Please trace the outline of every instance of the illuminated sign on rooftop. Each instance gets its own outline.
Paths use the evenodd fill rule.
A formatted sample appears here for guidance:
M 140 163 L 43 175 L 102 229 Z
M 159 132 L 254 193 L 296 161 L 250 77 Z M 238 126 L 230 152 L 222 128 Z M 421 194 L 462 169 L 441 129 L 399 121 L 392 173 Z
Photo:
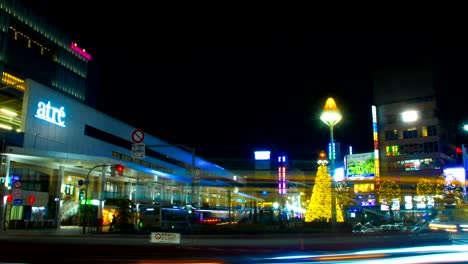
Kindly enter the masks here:
M 269 151 L 255 151 L 254 154 L 255 156 L 255 160 L 270 160 L 270 156 L 271 152 Z
M 87 60 L 91 60 L 91 55 L 87 53 L 85 49 L 82 49 L 78 47 L 77 43 L 73 42 L 71 42 L 71 46 L 70 46 L 72 50 L 76 52 L 87 59 Z

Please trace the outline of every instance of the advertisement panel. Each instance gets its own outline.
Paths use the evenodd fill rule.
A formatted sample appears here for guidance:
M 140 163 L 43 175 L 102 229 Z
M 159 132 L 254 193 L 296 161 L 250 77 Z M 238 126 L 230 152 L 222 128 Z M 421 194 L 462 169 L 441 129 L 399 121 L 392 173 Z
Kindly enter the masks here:
M 375 165 L 374 152 L 365 153 L 346 155 L 346 175 L 348 179 L 371 179 L 375 177 Z

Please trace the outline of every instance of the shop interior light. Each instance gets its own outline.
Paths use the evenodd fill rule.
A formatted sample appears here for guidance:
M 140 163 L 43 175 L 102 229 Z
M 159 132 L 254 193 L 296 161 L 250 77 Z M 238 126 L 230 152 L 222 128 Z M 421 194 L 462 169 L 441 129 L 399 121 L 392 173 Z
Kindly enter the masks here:
M 18 114 L 10 110 L 3 108 L 1 108 L 0 111 L 1 112 L 9 116 L 16 117 Z
M 4 124 L 0 124 L 0 128 L 3 129 L 10 130 L 14 129 L 12 127 Z

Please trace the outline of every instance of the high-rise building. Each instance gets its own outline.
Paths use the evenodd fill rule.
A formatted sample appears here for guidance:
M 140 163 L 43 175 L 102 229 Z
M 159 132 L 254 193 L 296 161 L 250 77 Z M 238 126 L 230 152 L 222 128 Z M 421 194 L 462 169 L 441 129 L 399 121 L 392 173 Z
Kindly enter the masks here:
M 0 104 L 1 108 L 18 113 L 21 108 L 25 86 L 23 82 L 27 79 L 32 79 L 80 102 L 93 106 L 95 97 L 87 93 L 93 85 L 89 72 L 89 63 L 92 57 L 89 53 L 67 34 L 57 28 L 54 24 L 48 23 L 47 19 L 38 15 L 33 9 L 27 6 L 21 1 L 14 1 L 0 0 Z M 19 117 L 11 119 L 0 118 L 0 123 L 16 130 L 22 130 Z
M 377 111 L 377 132 L 378 140 L 376 145 L 379 159 L 379 173 L 381 178 L 387 178 L 399 182 L 403 192 L 414 192 L 415 180 L 421 177 L 436 177 L 442 174 L 445 167 L 457 164 L 455 143 L 456 135 L 452 122 L 445 118 L 444 94 L 443 88 L 437 81 L 440 73 L 431 63 L 410 63 L 403 65 L 394 64 L 382 68 L 374 74 L 374 101 Z

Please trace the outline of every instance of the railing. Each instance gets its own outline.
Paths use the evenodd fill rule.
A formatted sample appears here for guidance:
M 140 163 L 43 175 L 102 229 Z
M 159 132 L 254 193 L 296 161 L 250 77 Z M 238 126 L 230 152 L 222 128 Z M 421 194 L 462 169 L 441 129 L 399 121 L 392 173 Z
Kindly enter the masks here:
M 50 228 L 54 228 L 56 227 L 54 219 L 50 219 L 46 220 L 9 220 L 8 223 L 8 228 L 11 229 L 31 229 Z

